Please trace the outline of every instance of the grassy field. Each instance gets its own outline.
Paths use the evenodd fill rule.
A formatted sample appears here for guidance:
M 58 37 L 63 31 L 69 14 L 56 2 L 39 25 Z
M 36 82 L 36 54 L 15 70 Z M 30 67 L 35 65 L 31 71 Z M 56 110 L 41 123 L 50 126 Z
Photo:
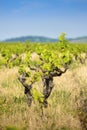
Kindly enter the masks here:
M 0 130 L 81 130 L 85 129 L 83 128 L 84 122 L 87 126 L 87 111 L 84 115 L 83 110 L 84 106 L 83 105 L 85 100 L 87 100 L 87 73 L 87 63 L 83 64 L 85 65 L 79 65 L 79 67 L 76 67 L 69 70 L 63 75 L 59 77 L 54 78 L 54 87 L 52 92 L 51 95 L 48 100 L 49 104 L 48 108 L 44 108 L 43 110 L 43 114 L 42 115 L 42 111 L 39 106 L 39 105 L 33 103 L 31 107 L 28 107 L 27 102 L 26 96 L 24 94 L 24 89 L 22 85 L 19 82 L 17 78 L 18 73 L 18 69 L 17 68 L 9 69 L 4 68 L 0 69 Z M 85 120 L 81 122 L 82 119 Z M 87 105 L 86 108 L 87 110 Z

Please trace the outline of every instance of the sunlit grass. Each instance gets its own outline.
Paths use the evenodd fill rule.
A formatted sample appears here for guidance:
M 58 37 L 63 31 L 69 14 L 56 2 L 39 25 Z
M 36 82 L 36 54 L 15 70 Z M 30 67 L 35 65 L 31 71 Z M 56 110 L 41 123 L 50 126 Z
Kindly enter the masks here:
M 49 103 L 48 108 L 44 108 L 43 110 L 43 114 L 42 116 L 42 111 L 40 108 L 40 107 L 33 103 L 31 107 L 28 107 L 27 102 L 26 96 L 24 94 L 24 89 L 17 79 L 17 68 L 11 69 L 1 69 L 0 72 L 0 130 L 81 130 L 81 126 L 79 117 L 79 113 L 78 109 L 81 105 L 80 104 L 80 100 L 81 102 L 82 98 L 87 98 L 87 92 L 86 94 L 87 88 L 86 90 L 87 80 L 87 65 L 81 65 L 81 66 L 75 69 L 75 68 L 66 72 L 65 74 L 60 77 L 54 78 L 54 83 L 55 85 L 51 94 L 51 95 L 48 100 Z M 82 91 L 82 96 L 81 94 Z M 80 111 L 81 113 L 81 108 Z

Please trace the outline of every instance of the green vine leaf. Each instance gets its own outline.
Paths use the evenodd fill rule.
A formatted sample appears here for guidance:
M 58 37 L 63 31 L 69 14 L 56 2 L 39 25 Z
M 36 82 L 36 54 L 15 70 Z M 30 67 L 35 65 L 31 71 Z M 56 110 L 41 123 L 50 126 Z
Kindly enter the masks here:
M 44 95 L 40 92 L 34 87 L 31 89 L 31 93 L 32 95 L 34 100 L 40 102 L 38 103 L 43 103 L 44 101 Z

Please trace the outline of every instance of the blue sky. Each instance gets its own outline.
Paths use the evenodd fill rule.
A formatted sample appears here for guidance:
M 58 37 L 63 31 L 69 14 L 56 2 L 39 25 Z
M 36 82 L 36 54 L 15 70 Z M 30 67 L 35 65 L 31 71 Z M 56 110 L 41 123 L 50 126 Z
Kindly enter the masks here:
M 0 0 L 0 40 L 3 40 L 9 38 L 22 36 L 33 35 L 44 36 L 56 38 L 60 35 L 61 32 L 65 32 L 67 33 L 67 37 L 74 37 L 83 36 L 87 36 L 87 0 Z

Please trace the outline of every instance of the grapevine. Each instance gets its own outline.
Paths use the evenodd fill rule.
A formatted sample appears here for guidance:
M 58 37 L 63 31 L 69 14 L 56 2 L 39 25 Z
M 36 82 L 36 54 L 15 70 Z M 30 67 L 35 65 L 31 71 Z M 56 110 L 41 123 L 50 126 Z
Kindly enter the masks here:
M 39 53 L 37 50 L 36 56 L 39 56 L 39 59 L 37 60 L 33 60 L 32 62 L 32 53 L 27 53 L 26 56 L 24 63 L 20 67 L 19 69 L 20 77 L 18 78 L 20 82 L 21 82 L 25 89 L 25 94 L 27 95 L 28 99 L 28 105 L 31 106 L 32 100 L 39 100 L 37 101 L 44 105 L 44 107 L 47 107 L 48 103 L 47 100 L 51 93 L 54 86 L 53 82 L 53 78 L 57 76 L 60 76 L 67 71 L 68 67 L 72 60 L 71 54 L 69 50 L 66 49 L 69 47 L 69 43 L 68 42 L 65 38 L 65 36 L 66 35 L 62 34 L 59 39 L 60 41 L 59 45 L 59 50 L 54 52 L 55 51 L 49 50 L 51 49 L 46 48 L 43 50 L 40 46 L 39 51 Z M 33 89 L 34 84 L 42 79 L 43 85 L 43 92 L 37 92 L 39 91 L 35 88 Z M 29 80 L 27 83 L 28 78 Z

